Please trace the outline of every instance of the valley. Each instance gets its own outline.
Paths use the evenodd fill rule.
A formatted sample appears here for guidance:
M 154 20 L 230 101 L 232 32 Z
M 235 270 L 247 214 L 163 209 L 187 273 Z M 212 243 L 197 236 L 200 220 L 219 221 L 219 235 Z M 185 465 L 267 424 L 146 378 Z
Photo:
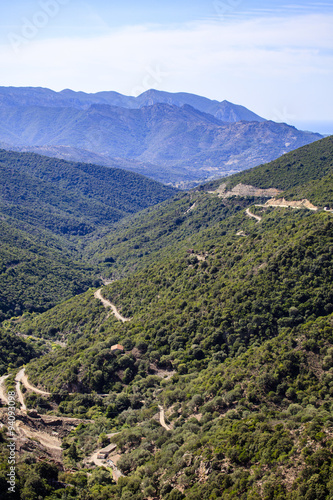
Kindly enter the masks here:
M 62 499 L 161 499 L 236 498 L 330 498 L 331 485 L 333 433 L 332 404 L 333 367 L 332 210 L 333 141 L 331 136 L 286 154 L 267 164 L 181 192 L 128 172 L 40 157 L 30 153 L 2 152 L 3 189 L 0 201 L 4 236 L 1 251 L 2 274 L 0 380 L 1 415 L 0 444 L 0 485 L 4 485 L 7 459 L 6 395 L 11 389 L 17 392 L 17 471 L 19 491 L 28 498 Z

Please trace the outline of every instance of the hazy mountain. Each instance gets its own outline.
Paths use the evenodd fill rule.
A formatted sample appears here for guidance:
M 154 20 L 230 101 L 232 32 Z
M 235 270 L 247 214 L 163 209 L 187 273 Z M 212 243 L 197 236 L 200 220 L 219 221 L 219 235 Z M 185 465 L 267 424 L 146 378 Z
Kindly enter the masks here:
M 234 122 L 243 120 L 248 121 L 264 121 L 264 119 L 242 106 L 233 104 L 225 100 L 221 102 L 196 95 L 188 93 L 172 93 L 160 91 L 152 89 L 145 92 L 138 97 L 128 96 L 112 91 L 99 92 L 94 94 L 73 91 L 69 89 L 57 92 L 44 88 L 25 87 L 21 88 L 13 87 L 0 87 L 0 104 L 12 106 L 34 106 L 57 107 L 73 107 L 79 109 L 86 109 L 93 104 L 106 104 L 121 107 L 134 109 L 161 103 L 165 103 L 180 107 L 187 104 L 199 110 L 213 115 L 222 121 L 229 122 Z
M 5 92 L 7 103 L 0 106 L 0 141 L 24 149 L 39 147 L 68 147 L 77 149 L 72 153 L 66 152 L 66 158 L 78 159 L 78 150 L 83 150 L 80 157 L 87 161 L 87 153 L 102 156 L 101 163 L 106 164 L 108 160 L 118 158 L 125 160 L 139 161 L 141 165 L 131 164 L 127 168 L 167 183 L 178 184 L 196 182 L 242 170 L 274 159 L 287 152 L 321 138 L 319 134 L 299 131 L 293 127 L 268 121 L 251 121 L 223 122 L 211 114 L 202 112 L 186 103 L 180 107 L 165 103 L 159 103 L 135 109 L 131 109 L 107 104 L 93 104 L 86 108 L 49 106 L 50 101 L 54 104 L 59 95 L 46 90 L 46 105 L 24 105 L 22 100 L 28 104 L 30 97 L 34 103 L 38 95 L 38 88 L 31 93 L 25 90 L 22 95 L 17 90 L 13 93 L 21 99 L 21 104 L 8 103 L 9 97 Z M 147 100 L 156 98 L 156 92 L 146 93 Z M 64 154 L 63 148 L 60 157 Z

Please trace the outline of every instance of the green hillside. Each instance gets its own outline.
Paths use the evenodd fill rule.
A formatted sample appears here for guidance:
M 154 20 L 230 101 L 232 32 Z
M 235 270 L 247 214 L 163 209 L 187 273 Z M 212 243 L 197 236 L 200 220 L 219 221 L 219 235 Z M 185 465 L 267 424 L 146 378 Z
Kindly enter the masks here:
M 7 221 L 0 221 L 0 277 L 1 281 L 0 298 L 0 320 L 22 314 L 23 312 L 44 311 L 65 299 L 84 291 L 93 284 L 94 273 L 92 268 L 75 259 L 69 248 L 51 245 L 47 244 L 47 235 L 43 234 L 44 242 L 39 234 L 39 240 L 26 232 L 12 227 Z
M 333 168 L 333 137 L 328 137 L 283 156 L 275 161 L 235 175 L 206 184 L 186 193 L 177 194 L 177 198 L 168 200 L 159 206 L 137 213 L 134 217 L 126 218 L 115 224 L 105 236 L 94 241 L 85 248 L 85 255 L 99 269 L 101 274 L 106 277 L 119 278 L 138 269 L 154 263 L 157 259 L 174 253 L 176 248 L 191 249 L 191 237 L 206 227 L 210 227 L 254 203 L 265 203 L 268 199 L 254 196 L 225 198 L 222 200 L 213 195 L 207 196 L 207 191 L 214 192 L 221 183 L 226 183 L 228 190 L 241 183 L 265 189 L 274 187 L 282 191 L 280 197 L 284 197 L 288 200 L 301 200 L 305 198 L 320 208 L 333 208 L 333 186 L 332 182 Z
M 116 440 L 121 456 L 118 466 L 127 477 L 108 491 L 109 498 L 122 498 L 123 491 L 130 489 L 134 499 L 146 499 L 150 490 L 159 498 L 174 498 L 173 489 L 183 489 L 186 498 L 250 498 L 255 495 L 261 498 L 300 498 L 305 490 L 330 492 L 330 457 L 325 452 L 331 445 L 330 391 L 333 344 L 332 331 L 332 264 L 333 222 L 330 214 L 301 211 L 289 213 L 280 209 L 268 211 L 260 224 L 246 218 L 243 212 L 198 233 L 194 254 L 181 251 L 169 258 L 103 289 L 103 295 L 114 302 L 123 315 L 132 317 L 131 321 L 123 324 L 108 314 L 91 291 L 20 325 L 20 331 L 50 338 L 68 338 L 68 347 L 60 352 L 52 352 L 28 365 L 29 378 L 54 393 L 54 401 L 62 394 L 59 410 L 64 414 L 88 418 L 97 412 L 106 416 L 103 428 L 123 430 Z M 68 437 L 66 450 L 74 440 L 80 450 L 78 457 L 90 452 L 83 441 L 89 432 L 89 426 Z M 158 403 L 165 408 L 171 431 L 163 432 L 152 417 L 158 413 Z M 125 346 L 126 355 L 112 354 L 109 347 L 118 342 Z M 159 376 L 159 370 L 169 373 L 176 372 L 168 382 Z M 289 483 L 287 473 L 291 469 L 295 478 L 294 487 Z M 109 393 L 106 398 L 96 398 L 93 393 Z M 74 464 L 65 450 L 66 463 Z M 199 482 L 197 478 L 201 469 L 206 471 Z M 206 256 L 205 260 L 197 260 L 196 253 Z M 65 396 L 66 392 L 78 392 L 77 396 Z M 308 476 L 314 474 L 317 480 L 311 482 Z M 236 236 L 241 229 L 247 236 Z
M 294 151 L 290 152 L 271 162 L 232 176 L 228 180 L 228 186 L 233 186 L 241 182 L 247 184 L 262 188 L 276 188 L 284 191 L 301 185 L 306 184 L 310 181 L 319 180 L 326 175 L 333 173 L 333 135 L 309 145 L 304 146 Z
M 1 346 L 0 357 L 0 376 L 1 376 L 7 373 L 7 369 L 14 369 L 21 366 L 23 364 L 28 363 L 32 359 L 36 358 L 42 354 L 42 350 L 37 345 L 33 346 L 23 338 L 12 334 L 4 327 L 0 327 L 0 342 Z
M 172 199 L 104 227 L 82 239 L 78 252 L 74 237 L 62 249 L 90 263 L 96 274 L 118 279 L 101 289 L 102 296 L 113 304 L 127 321 L 121 321 L 95 297 L 96 288 L 91 288 L 41 313 L 11 319 L 5 323 L 6 333 L 14 338 L 23 335 L 65 343 L 40 356 L 28 352 L 26 370 L 30 383 L 51 393 L 43 396 L 27 391 L 25 404 L 41 413 L 85 420 L 62 436 L 63 464 L 48 470 L 42 460 L 45 455 L 38 449 L 20 458 L 17 464 L 20 498 L 103 500 L 257 499 L 326 500 L 332 498 L 333 394 L 333 214 L 322 210 L 255 207 L 259 199 L 249 197 L 224 199 L 211 192 L 216 184 L 186 193 L 179 193 Z M 286 185 L 287 167 L 282 160 L 280 188 L 301 196 L 312 187 L 319 200 L 315 182 L 321 183 L 328 200 L 333 152 L 330 138 L 310 146 L 308 163 L 302 147 L 290 168 L 291 183 Z M 103 461 L 105 468 L 92 465 L 91 454 L 111 442 L 116 445 L 116 465 Z M 6 436 L 3 432 L 0 442 L 1 462 L 6 463 Z M 232 183 L 256 184 L 254 169 L 247 180 L 231 179 Z M 115 484 L 110 475 L 112 469 L 122 475 Z M 116 344 L 122 344 L 124 351 L 110 349 Z M 4 478 L 5 464 L 0 472 L 0 485 Z M 300 173 L 298 160 L 304 164 L 304 174 Z M 17 360 L 18 347 L 11 357 Z
M 307 213 L 291 214 L 272 213 L 266 215 L 261 225 L 245 220 L 243 214 L 235 216 L 228 222 L 234 226 L 228 233 L 223 223 L 198 234 L 199 245 L 193 250 L 206 257 L 201 262 L 196 255 L 182 251 L 122 280 L 103 288 L 103 296 L 115 304 L 123 316 L 133 319 L 124 325 L 112 317 L 103 323 L 102 336 L 113 335 L 119 343 L 129 342 L 129 347 L 143 342 L 148 346 L 144 357 L 167 367 L 172 367 L 190 372 L 193 367 L 203 369 L 214 354 L 219 359 L 236 356 L 255 344 L 276 336 L 284 330 L 333 312 L 333 292 L 331 288 L 331 252 L 333 241 L 333 222 L 328 214 L 311 215 Z M 98 314 L 105 318 L 104 308 L 92 297 L 87 303 L 88 295 L 64 305 L 20 326 L 22 332 L 31 331 L 46 338 L 51 327 L 53 337 L 89 335 L 89 339 L 94 340 L 99 332 Z M 80 344 L 77 368 L 88 391 L 97 390 L 104 392 L 112 390 L 114 379 L 106 363 L 99 388 L 92 382 L 91 361 L 84 362 L 85 357 Z M 62 365 L 61 371 L 55 359 L 45 375 L 43 366 L 43 383 L 49 390 L 60 389 L 67 379 Z M 68 370 L 73 364 L 73 350 L 67 350 Z M 247 231 L 247 237 L 236 236 L 235 228 Z M 83 323 L 76 318 L 82 317 L 85 310 Z M 90 309 L 95 313 L 90 319 Z M 61 364 L 67 354 L 63 353 Z M 133 379 L 137 372 L 132 371 Z
M 333 150 L 333 136 L 331 136 L 286 154 L 274 161 L 232 176 L 222 181 L 230 189 L 241 183 L 263 189 L 274 188 L 281 190 L 282 192 L 280 196 L 288 200 L 292 200 L 309 199 L 313 204 L 322 208 L 325 207 L 333 208 L 332 200 Z M 200 189 L 205 190 L 215 190 L 221 183 L 221 179 L 207 184 Z
M 197 238 L 197 234 L 205 228 L 211 227 L 237 213 L 253 203 L 255 199 L 222 200 L 198 191 L 193 191 L 186 193 L 181 193 L 157 206 L 138 213 L 131 217 L 124 218 L 118 223 L 114 224 L 104 236 L 89 243 L 85 248 L 84 253 L 89 262 L 98 267 L 102 276 L 119 278 L 140 268 L 144 268 L 155 263 L 162 258 L 172 255 L 179 249 L 191 250 L 191 237 Z
M 69 235 L 85 235 L 100 226 L 115 222 L 128 214 L 133 213 L 160 202 L 170 197 L 178 191 L 137 174 L 123 170 L 80 163 L 75 163 L 41 156 L 31 153 L 19 153 L 0 150 L 0 209 L 3 213 L 34 225 L 48 229 L 55 233 Z

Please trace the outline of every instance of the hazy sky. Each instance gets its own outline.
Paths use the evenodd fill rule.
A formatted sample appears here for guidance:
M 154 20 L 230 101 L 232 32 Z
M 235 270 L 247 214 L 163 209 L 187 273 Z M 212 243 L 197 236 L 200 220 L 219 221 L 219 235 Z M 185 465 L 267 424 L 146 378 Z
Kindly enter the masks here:
M 290 3 L 276 0 L 268 2 L 252 0 L 172 0 L 166 1 L 102 0 L 13 0 L 1 3 L 0 50 L 1 86 L 40 86 L 58 90 L 68 88 L 90 92 L 113 90 L 129 95 L 137 95 L 151 88 L 175 92 L 192 92 L 221 101 L 225 99 L 246 106 L 263 117 L 326 133 L 333 133 L 333 105 L 332 92 L 333 70 L 333 2 L 315 2 L 294 0 Z

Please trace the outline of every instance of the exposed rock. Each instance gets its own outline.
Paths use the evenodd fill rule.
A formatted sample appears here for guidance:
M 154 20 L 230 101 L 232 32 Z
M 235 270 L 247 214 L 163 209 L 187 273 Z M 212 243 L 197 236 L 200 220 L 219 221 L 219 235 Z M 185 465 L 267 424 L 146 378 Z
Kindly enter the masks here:
M 266 202 L 265 206 L 279 207 L 288 208 L 286 207 L 294 208 L 314 210 L 318 210 L 318 207 L 314 206 L 309 200 L 305 199 L 298 201 L 288 201 L 284 199 L 286 198 L 275 199 L 277 198 L 272 198 Z
M 227 190 L 227 183 L 222 183 L 215 192 L 222 198 L 229 198 L 234 196 L 245 197 L 249 196 L 260 197 L 265 197 L 270 198 L 278 196 L 282 191 L 274 188 L 266 189 L 257 188 L 250 185 L 246 185 L 241 183 L 237 185 L 230 190 Z

